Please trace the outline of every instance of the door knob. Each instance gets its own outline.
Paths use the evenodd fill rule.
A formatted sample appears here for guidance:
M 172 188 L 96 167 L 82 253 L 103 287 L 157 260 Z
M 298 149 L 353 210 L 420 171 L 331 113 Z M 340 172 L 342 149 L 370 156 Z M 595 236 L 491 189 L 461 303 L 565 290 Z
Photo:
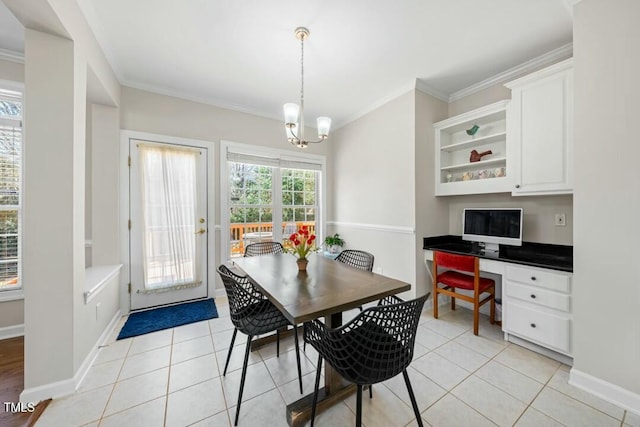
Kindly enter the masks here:
M 199 230 L 194 233 L 197 234 L 202 234 L 206 233 L 206 229 L 204 228 L 200 228 Z

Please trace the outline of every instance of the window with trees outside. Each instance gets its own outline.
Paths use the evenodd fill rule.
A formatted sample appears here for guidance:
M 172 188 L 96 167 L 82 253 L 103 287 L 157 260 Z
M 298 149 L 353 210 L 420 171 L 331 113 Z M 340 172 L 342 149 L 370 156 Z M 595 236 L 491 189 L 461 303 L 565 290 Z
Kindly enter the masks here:
M 15 290 L 21 289 L 21 260 L 21 225 L 22 153 L 22 98 L 20 93 L 0 89 L 0 292 Z
M 289 236 L 305 224 L 315 233 L 319 232 L 320 192 L 321 164 L 231 153 L 227 155 L 227 179 L 229 235 L 228 246 L 228 256 L 233 257 L 243 256 L 245 247 L 250 244 L 262 241 L 281 241 L 286 248 Z

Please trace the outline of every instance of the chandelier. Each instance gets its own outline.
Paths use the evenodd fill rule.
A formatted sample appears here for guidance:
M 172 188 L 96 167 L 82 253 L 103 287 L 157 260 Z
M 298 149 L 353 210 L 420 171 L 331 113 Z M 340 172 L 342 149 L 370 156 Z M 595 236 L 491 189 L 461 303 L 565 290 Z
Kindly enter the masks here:
M 308 29 L 303 27 L 299 27 L 295 29 L 295 36 L 301 43 L 301 80 L 300 105 L 293 103 L 288 103 L 284 105 L 285 124 L 287 139 L 291 144 L 301 148 L 306 148 L 309 143 L 318 143 L 324 141 L 328 137 L 331 121 L 330 117 L 317 117 L 318 140 L 305 140 L 304 133 L 304 41 L 308 38 L 310 33 Z

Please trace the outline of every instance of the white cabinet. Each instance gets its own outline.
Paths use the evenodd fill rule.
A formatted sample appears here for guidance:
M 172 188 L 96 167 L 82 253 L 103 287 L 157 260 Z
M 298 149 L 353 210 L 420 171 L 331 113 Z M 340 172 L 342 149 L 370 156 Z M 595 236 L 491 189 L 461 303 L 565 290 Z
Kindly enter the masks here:
M 512 90 L 512 99 L 507 109 L 507 145 L 508 158 L 507 174 L 513 177 L 512 195 L 566 194 L 573 192 L 573 59 L 568 59 L 504 85 Z
M 506 110 L 509 100 L 504 100 L 445 120 L 434 124 L 435 134 L 435 169 L 436 195 L 449 195 L 509 192 L 511 187 L 507 174 L 507 135 Z M 470 157 L 473 150 L 482 153 L 490 150 L 491 154 L 484 155 L 481 160 L 476 162 L 471 162 Z
M 572 349 L 571 331 L 572 327 L 571 286 L 572 274 L 540 268 L 509 265 L 505 270 L 503 289 L 503 328 L 505 333 L 514 335 L 571 357 Z

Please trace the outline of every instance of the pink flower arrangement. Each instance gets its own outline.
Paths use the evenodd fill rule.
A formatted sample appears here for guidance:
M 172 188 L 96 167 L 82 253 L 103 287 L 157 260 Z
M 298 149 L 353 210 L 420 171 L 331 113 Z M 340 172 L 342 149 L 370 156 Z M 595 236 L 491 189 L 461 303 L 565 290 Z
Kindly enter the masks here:
M 307 255 L 311 252 L 314 252 L 318 250 L 315 244 L 316 236 L 309 232 L 308 226 L 304 225 L 296 232 L 292 234 L 289 238 L 291 245 L 288 251 L 295 255 L 301 260 L 305 260 Z

